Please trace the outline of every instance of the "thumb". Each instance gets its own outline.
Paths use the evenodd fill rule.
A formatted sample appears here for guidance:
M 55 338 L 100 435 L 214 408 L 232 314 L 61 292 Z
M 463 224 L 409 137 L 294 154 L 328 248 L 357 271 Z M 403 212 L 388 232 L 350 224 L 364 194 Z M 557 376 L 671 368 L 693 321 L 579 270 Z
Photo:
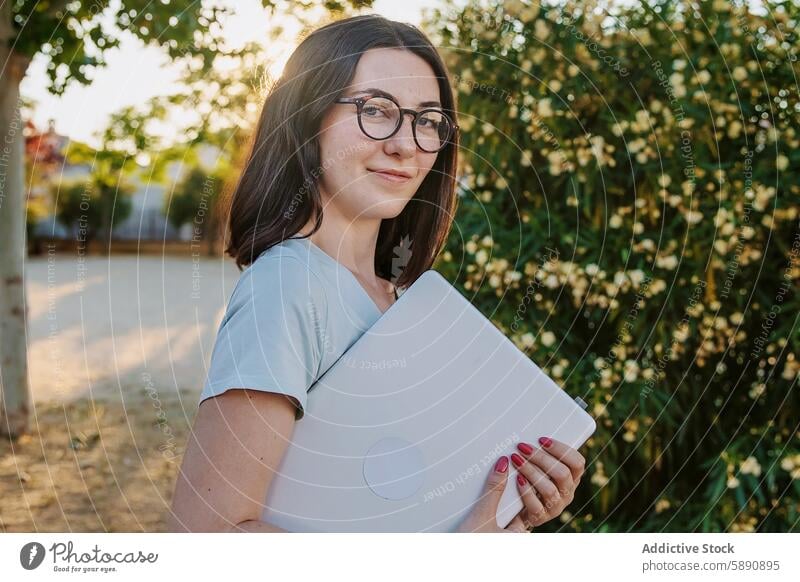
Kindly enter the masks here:
M 501 456 L 488 476 L 483 493 L 480 500 L 481 508 L 489 514 L 494 516 L 495 515 L 507 483 L 509 460 L 507 456 Z

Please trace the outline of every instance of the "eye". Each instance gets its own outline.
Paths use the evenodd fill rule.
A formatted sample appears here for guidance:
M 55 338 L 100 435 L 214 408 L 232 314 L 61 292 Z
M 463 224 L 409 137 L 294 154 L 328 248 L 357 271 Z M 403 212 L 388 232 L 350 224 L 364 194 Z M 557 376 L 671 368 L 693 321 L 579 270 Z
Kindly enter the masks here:
M 378 117 L 387 115 L 385 109 L 377 105 L 371 104 L 366 104 L 362 110 L 362 115 L 369 117 Z

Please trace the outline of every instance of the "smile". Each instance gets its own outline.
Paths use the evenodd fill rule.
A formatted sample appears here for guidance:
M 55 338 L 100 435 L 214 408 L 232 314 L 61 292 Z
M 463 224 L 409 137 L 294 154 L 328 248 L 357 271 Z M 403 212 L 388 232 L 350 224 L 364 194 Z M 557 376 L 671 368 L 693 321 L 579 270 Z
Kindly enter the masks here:
M 377 176 L 384 180 L 395 183 L 405 183 L 411 180 L 411 178 L 397 174 L 386 172 L 368 170 L 370 174 Z

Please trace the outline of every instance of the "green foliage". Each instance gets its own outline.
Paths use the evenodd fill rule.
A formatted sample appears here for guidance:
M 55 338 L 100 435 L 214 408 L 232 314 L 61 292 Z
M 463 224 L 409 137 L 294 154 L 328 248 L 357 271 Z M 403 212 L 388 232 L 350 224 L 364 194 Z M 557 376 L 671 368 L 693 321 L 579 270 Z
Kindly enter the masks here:
M 223 180 L 221 176 L 208 173 L 199 167 L 191 169 L 183 180 L 175 189 L 171 197 L 164 200 L 164 213 L 172 225 L 178 228 L 188 223 L 193 223 L 193 232 L 200 238 L 205 238 L 212 218 L 222 188 Z
M 214 42 L 218 40 L 219 22 L 226 10 L 199 2 L 171 2 L 143 0 L 126 0 L 114 3 L 99 0 L 90 2 L 55 0 L 17 0 L 13 6 L 13 22 L 18 34 L 14 48 L 17 53 L 31 57 L 40 52 L 49 60 L 47 69 L 51 84 L 50 89 L 54 94 L 61 94 L 71 81 L 86 84 L 91 83 L 91 72 L 94 68 L 106 65 L 105 52 L 119 45 L 122 30 L 149 44 L 156 44 L 164 48 L 172 59 L 187 57 L 195 59 L 200 67 L 204 67 L 217 50 Z
M 70 229 L 79 242 L 88 242 L 100 236 L 106 241 L 111 228 L 129 217 L 132 207 L 130 196 L 134 190 L 129 186 L 112 184 L 97 180 L 96 177 L 87 181 L 80 181 L 69 183 L 63 183 L 54 195 L 56 202 L 56 216 L 61 224 Z
M 12 44 L 16 53 L 31 58 L 38 53 L 46 58 L 51 92 L 61 95 L 71 81 L 89 85 L 94 68 L 106 66 L 105 55 L 108 50 L 118 47 L 123 32 L 138 38 L 144 43 L 161 46 L 172 60 L 187 59 L 194 71 L 209 72 L 217 54 L 244 55 L 251 49 L 225 50 L 222 32 L 226 18 L 231 12 L 228 8 L 195 0 L 123 0 L 119 2 L 104 0 L 14 0 L 12 4 L 13 25 L 18 35 Z M 331 1 L 325 3 L 324 7 L 329 13 L 340 14 L 372 5 L 372 0 L 350 0 L 345 2 Z M 319 4 L 315 2 L 292 2 L 287 10 L 301 18 Z M 284 3 L 262 0 L 262 5 L 273 14 Z
M 800 511 L 800 454 L 797 388 L 800 365 L 800 211 L 800 99 L 792 65 L 799 54 L 797 2 L 771 2 L 766 18 L 726 1 L 696 3 L 668 0 L 616 7 L 613 16 L 596 9 L 596 2 L 541 5 L 519 2 L 491 3 L 473 0 L 455 11 L 434 14 L 431 23 L 458 92 L 463 157 L 462 191 L 456 227 L 438 266 L 524 351 L 571 394 L 583 397 L 599 428 L 583 450 L 589 462 L 586 478 L 563 522 L 548 527 L 588 531 L 797 531 Z

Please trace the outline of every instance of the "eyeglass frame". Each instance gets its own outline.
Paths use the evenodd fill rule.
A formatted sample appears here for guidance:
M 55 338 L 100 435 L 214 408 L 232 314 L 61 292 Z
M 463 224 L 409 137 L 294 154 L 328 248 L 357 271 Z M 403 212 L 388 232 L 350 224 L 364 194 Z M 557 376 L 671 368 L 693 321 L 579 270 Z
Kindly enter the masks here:
M 380 94 L 370 94 L 366 96 L 337 98 L 333 103 L 352 104 L 357 104 L 357 115 L 359 127 L 364 135 L 374 140 L 381 141 L 388 139 L 395 135 L 401 128 L 406 114 L 412 114 L 412 134 L 416 145 L 423 153 L 437 153 L 443 150 L 452 139 L 459 132 L 459 127 L 442 108 L 429 107 L 418 111 L 413 109 L 401 107 L 394 98 L 388 95 Z M 374 98 L 382 98 L 394 103 L 400 112 L 399 121 L 395 129 L 388 136 L 381 138 L 376 138 L 372 136 L 364 129 L 361 116 L 362 110 L 365 103 Z M 444 139 L 442 147 L 437 150 L 429 151 L 422 148 L 417 138 L 416 131 L 416 122 L 419 116 L 424 113 L 430 111 L 434 111 L 444 116 L 449 122 L 451 129 L 446 139 Z

